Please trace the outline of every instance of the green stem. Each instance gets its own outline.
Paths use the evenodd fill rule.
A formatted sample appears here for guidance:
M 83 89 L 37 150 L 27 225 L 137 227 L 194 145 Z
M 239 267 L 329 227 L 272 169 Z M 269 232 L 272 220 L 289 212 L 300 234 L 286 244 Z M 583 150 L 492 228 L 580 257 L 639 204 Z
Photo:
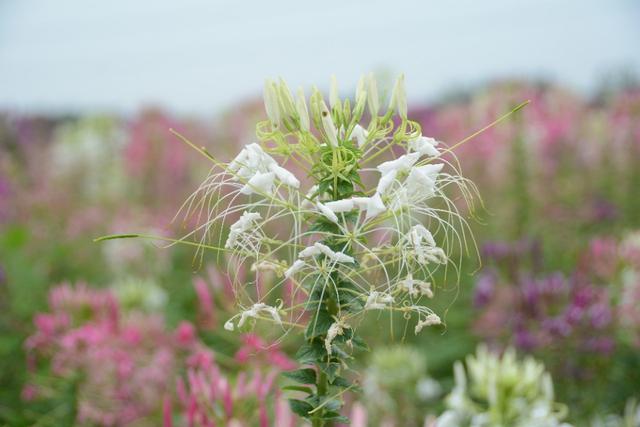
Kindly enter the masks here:
M 320 402 L 323 401 L 327 393 L 328 387 L 328 380 L 326 374 L 318 368 L 319 374 L 317 380 L 317 385 L 316 383 L 318 397 Z M 325 425 L 324 421 L 320 418 L 313 418 L 313 427 L 322 427 Z M 322 412 L 317 415 L 321 415 Z

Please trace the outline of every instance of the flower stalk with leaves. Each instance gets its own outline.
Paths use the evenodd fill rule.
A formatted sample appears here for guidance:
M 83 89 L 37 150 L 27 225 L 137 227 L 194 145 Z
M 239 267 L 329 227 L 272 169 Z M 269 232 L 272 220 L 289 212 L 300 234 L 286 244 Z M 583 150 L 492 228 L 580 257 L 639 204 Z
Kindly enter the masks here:
M 241 311 L 225 323 L 225 330 L 248 330 L 259 321 L 273 322 L 285 333 L 303 329 L 305 342 L 295 355 L 299 363 L 307 367 L 284 374 L 299 385 L 285 387 L 307 396 L 290 400 L 292 410 L 316 426 L 349 421 L 340 414 L 343 393 L 358 388 L 345 377 L 354 350 L 368 348 L 355 329 L 359 320 L 371 311 L 398 314 L 407 322 L 414 321 L 416 335 L 425 327 L 442 324 L 441 318 L 424 303 L 436 295 L 435 272 L 452 267 L 458 275 L 462 252 L 475 250 L 465 218 L 457 211 L 460 201 L 473 206 L 476 187 L 461 175 L 452 148 L 444 149 L 438 141 L 422 135 L 419 124 L 408 119 L 403 76 L 397 80 L 384 113 L 375 78 L 371 75 L 361 78 L 353 100 L 339 98 L 336 81 L 332 80 L 328 107 L 320 91 L 314 88 L 308 102 L 301 88 L 294 96 L 284 81 L 266 81 L 264 95 L 268 119 L 256 125 L 259 142 L 247 145 L 227 164 L 175 133 L 212 162 L 211 174 L 187 200 L 181 210 L 200 225 L 180 239 L 166 241 L 195 245 L 201 258 L 207 249 L 226 254 L 231 259 L 229 271 Z M 301 298 L 280 298 L 279 290 L 292 289 Z M 250 280 L 238 270 L 244 267 L 251 271 Z M 462 197 L 449 198 L 453 186 Z M 150 237 L 137 235 L 105 237 Z M 231 223 L 228 233 L 224 224 Z

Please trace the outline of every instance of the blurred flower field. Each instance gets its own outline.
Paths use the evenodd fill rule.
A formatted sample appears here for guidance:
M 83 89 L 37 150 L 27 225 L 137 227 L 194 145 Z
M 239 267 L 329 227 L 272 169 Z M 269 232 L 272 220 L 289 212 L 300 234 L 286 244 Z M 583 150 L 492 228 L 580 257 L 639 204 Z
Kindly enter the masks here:
M 223 325 L 238 314 L 229 267 L 237 269 L 231 258 L 196 252 L 197 248 L 169 243 L 195 225 L 175 213 L 208 174 L 208 163 L 169 130 L 173 129 L 227 162 L 256 139 L 254 123 L 265 118 L 263 102 L 255 100 L 212 119 L 176 117 L 159 109 L 148 109 L 132 116 L 43 117 L 6 112 L 0 115 L 0 386 L 0 424 L 10 426 L 303 426 L 286 401 L 296 390 L 291 377 L 280 374 L 298 368 L 296 352 L 303 340 L 293 337 L 285 340 L 267 324 L 257 322 L 252 330 L 228 331 Z M 392 321 L 386 313 L 369 313 L 358 329 L 372 349 L 353 352 L 352 370 L 345 374 L 359 392 L 345 394 L 343 412 L 354 426 L 640 426 L 640 88 L 605 91 L 591 100 L 554 85 L 510 81 L 496 83 L 428 105 L 410 105 L 409 116 L 421 124 L 422 133 L 450 146 L 481 129 L 523 101 L 532 101 L 524 109 L 454 149 L 462 171 L 477 187 L 483 201 L 473 209 L 457 199 L 453 201 L 474 232 L 478 250 L 463 251 L 459 282 L 444 270 L 436 272 L 438 298 L 431 303 L 443 322 L 414 335 L 414 323 Z M 119 233 L 134 233 L 161 237 L 147 240 L 123 239 L 94 243 L 93 238 Z M 281 297 L 285 305 L 297 306 L 300 295 L 285 286 Z M 239 264 L 233 280 L 247 280 L 254 272 Z M 266 292 L 272 285 L 267 274 L 254 284 Z

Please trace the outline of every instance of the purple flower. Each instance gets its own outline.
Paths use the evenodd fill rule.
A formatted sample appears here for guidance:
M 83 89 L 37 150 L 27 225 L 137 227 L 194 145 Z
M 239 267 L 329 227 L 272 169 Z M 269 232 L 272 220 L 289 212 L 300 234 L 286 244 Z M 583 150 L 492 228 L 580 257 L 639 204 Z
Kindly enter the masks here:
M 516 331 L 515 338 L 515 345 L 519 348 L 526 351 L 530 351 L 536 348 L 538 344 L 536 337 L 529 331 L 524 329 L 520 329 Z
M 612 313 L 610 307 L 604 303 L 597 303 L 590 307 L 589 313 L 591 324 L 594 328 L 599 329 L 604 328 L 610 324 L 612 320 Z
M 482 307 L 490 302 L 494 294 L 495 286 L 496 286 L 497 276 L 495 272 L 491 270 L 482 273 L 476 283 L 475 287 L 474 302 L 474 306 L 478 307 Z

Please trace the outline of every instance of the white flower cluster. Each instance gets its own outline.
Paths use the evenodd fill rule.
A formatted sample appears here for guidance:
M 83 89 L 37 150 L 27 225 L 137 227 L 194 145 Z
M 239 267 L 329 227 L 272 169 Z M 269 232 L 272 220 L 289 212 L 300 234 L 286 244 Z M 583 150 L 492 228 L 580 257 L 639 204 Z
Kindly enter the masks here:
M 274 185 L 277 178 L 281 183 L 294 188 L 299 188 L 300 182 L 293 173 L 282 167 L 256 143 L 253 143 L 246 146 L 227 166 L 229 172 L 233 173 L 233 179 L 242 181 L 245 185 L 241 188 L 240 193 L 248 195 L 255 193 L 273 193 Z
M 461 427 L 465 426 L 484 427 L 502 426 L 527 427 L 571 427 L 562 421 L 568 412 L 565 406 L 554 401 L 552 380 L 542 364 L 529 357 L 523 360 L 518 360 L 514 350 L 510 349 L 500 356 L 490 352 L 482 345 L 474 356 L 469 356 L 466 361 L 467 372 L 459 361 L 454 365 L 455 387 L 446 400 L 448 409 L 437 421 L 437 427 Z M 487 404 L 477 404 L 484 401 Z
M 324 289 L 335 286 L 336 274 L 351 285 L 361 306 L 360 312 L 382 310 L 417 315 L 416 334 L 427 326 L 441 324 L 441 318 L 417 301 L 435 296 L 434 273 L 439 267 L 448 268 L 453 250 L 463 251 L 466 246 L 466 222 L 443 190 L 450 184 L 457 185 L 466 201 L 473 197 L 465 179 L 459 176 L 440 150 L 438 141 L 422 135 L 419 126 L 406 118 L 406 99 L 402 77 L 395 85 L 386 114 L 382 115 L 375 79 L 369 75 L 359 83 L 354 102 L 339 100 L 334 82 L 328 108 L 317 89 L 311 96 L 309 109 L 302 89 L 294 99 L 284 81 L 265 84 L 265 106 L 269 120 L 258 126 L 258 136 L 263 142 L 247 144 L 232 161 L 225 164 L 214 159 L 215 166 L 210 176 L 185 203 L 188 212 L 206 213 L 206 221 L 191 234 L 202 233 L 202 240 L 225 235 L 218 227 L 228 217 L 240 217 L 230 228 L 223 249 L 241 264 L 248 262 L 255 277 L 234 285 L 245 290 L 242 305 L 252 307 L 240 314 L 239 327 L 262 312 L 270 315 L 265 317 L 281 324 L 278 312 L 289 316 L 287 324 L 294 325 L 302 316 L 294 306 L 272 311 L 265 298 L 274 293 L 261 294 L 251 288 L 260 275 L 270 274 L 268 282 L 272 289 L 291 284 L 306 295 L 323 295 Z M 314 181 L 305 189 L 298 176 L 317 177 L 318 166 L 324 166 L 337 179 L 348 179 L 347 167 L 353 168 L 368 186 L 363 188 L 359 178 L 353 181 L 354 190 L 342 199 Z M 338 312 L 327 345 L 346 328 L 353 314 Z M 327 221 L 339 232 L 310 227 L 319 220 Z M 402 120 L 402 130 L 390 135 L 395 126 L 391 118 L 395 112 Z M 365 108 L 369 108 L 370 124 L 359 123 Z M 439 246 L 435 239 L 448 243 L 445 248 Z M 446 165 L 453 173 L 443 172 Z M 365 165 L 377 159 L 371 168 Z

